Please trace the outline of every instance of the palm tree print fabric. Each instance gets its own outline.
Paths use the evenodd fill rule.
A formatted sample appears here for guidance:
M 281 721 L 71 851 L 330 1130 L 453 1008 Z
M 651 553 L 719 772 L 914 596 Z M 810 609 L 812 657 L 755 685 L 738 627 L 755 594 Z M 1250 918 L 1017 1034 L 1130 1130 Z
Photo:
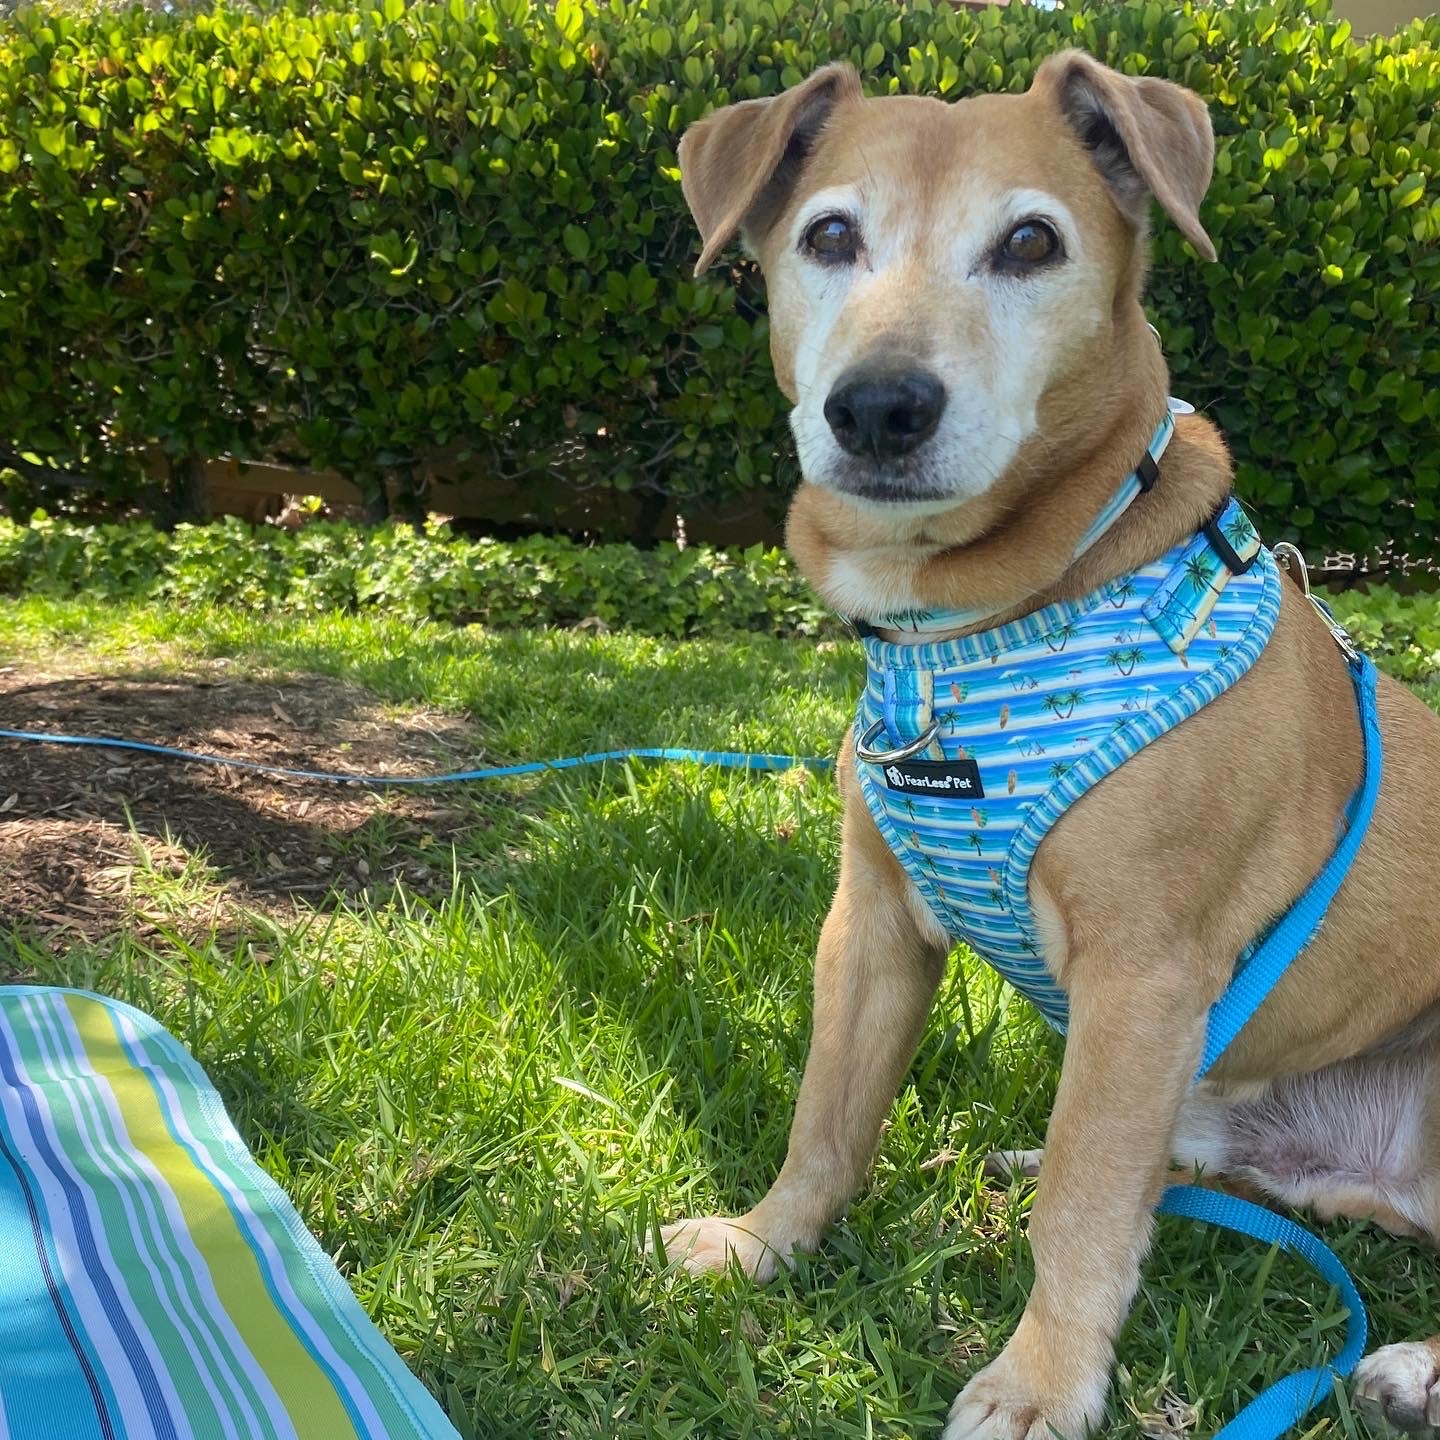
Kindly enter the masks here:
M 1177 655 L 1184 655 L 1201 627 L 1206 623 L 1232 575 L 1228 565 L 1203 532 L 1195 537 L 1181 562 L 1142 607 L 1142 613 Z M 1251 562 L 1262 548 L 1260 538 L 1243 510 L 1233 500 L 1214 526 L 1242 562 Z
M 879 829 L 947 934 L 972 946 L 1063 1032 L 1067 1019 L 1066 998 L 1045 967 L 1028 898 L 1029 867 L 1043 837 L 1073 802 L 1131 756 L 1227 690 L 1252 664 L 1270 638 L 1280 607 L 1279 570 L 1233 499 L 1215 524 L 1248 570 L 1234 575 L 1202 532 L 1151 564 L 1077 601 L 1061 602 L 1000 627 L 946 641 L 904 645 L 866 637 L 868 676 L 857 719 L 857 736 L 883 721 L 881 746 L 903 747 L 938 719 L 937 739 L 919 759 L 976 762 L 984 795 L 944 798 L 887 781 L 885 766 L 856 761 L 862 790 Z

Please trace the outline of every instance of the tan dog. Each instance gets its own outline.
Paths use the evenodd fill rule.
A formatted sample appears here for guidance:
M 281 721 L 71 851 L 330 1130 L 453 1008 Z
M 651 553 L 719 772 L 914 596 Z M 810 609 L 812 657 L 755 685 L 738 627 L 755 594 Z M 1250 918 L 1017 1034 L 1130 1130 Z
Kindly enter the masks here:
M 789 513 L 788 544 L 817 590 L 841 613 L 879 615 L 907 607 L 992 606 L 1010 618 L 1136 569 L 1195 531 L 1228 492 L 1232 474 L 1223 442 L 1203 418 L 1182 417 L 1156 484 L 1079 563 L 1074 544 L 1138 460 L 1165 406 L 1168 372 L 1141 308 L 1148 198 L 1154 196 L 1201 255 L 1214 256 L 1198 214 L 1214 157 L 1209 115 L 1197 96 L 1161 80 L 1123 78 L 1078 52 L 1047 60 L 1024 96 L 865 99 L 852 69 L 834 64 L 779 97 L 729 106 L 691 128 L 680 147 L 685 191 L 703 237 L 702 271 L 740 231 L 767 275 L 775 372 L 789 399 L 805 480 Z M 1114 1339 L 1130 1307 L 1167 1163 L 1196 1166 L 1328 1215 L 1368 1216 L 1395 1232 L 1440 1237 L 1440 929 L 1432 882 L 1440 845 L 1440 722 L 1400 685 L 1381 679 L 1385 780 L 1366 842 L 1322 929 L 1204 1085 L 1192 1089 L 1208 1008 L 1227 986 L 1239 951 L 1298 895 L 1327 859 L 1362 763 L 1355 691 L 1333 639 L 1297 587 L 1288 585 L 1271 642 L 1238 684 L 1091 789 L 1048 833 L 1031 868 L 1031 902 L 1044 927 L 1046 965 L 1069 995 L 1070 1030 L 1030 1228 L 1037 1275 L 1027 1309 L 1009 1345 L 956 1399 L 945 1437 L 1076 1437 L 1102 1418 Z M 838 766 L 845 810 L 840 881 L 816 957 L 814 1034 L 785 1163 L 769 1194 L 744 1217 L 686 1220 L 663 1231 L 667 1250 L 697 1272 L 737 1261 L 758 1280 L 819 1238 L 859 1186 L 929 1010 L 950 945 L 881 838 L 858 791 L 848 736 Z M 1440 1426 L 1440 1338 L 1382 1348 L 1358 1372 L 1357 1391 L 1401 1424 Z M 1246 777 L 1215 809 L 1176 801 L 1206 794 L 1218 769 Z

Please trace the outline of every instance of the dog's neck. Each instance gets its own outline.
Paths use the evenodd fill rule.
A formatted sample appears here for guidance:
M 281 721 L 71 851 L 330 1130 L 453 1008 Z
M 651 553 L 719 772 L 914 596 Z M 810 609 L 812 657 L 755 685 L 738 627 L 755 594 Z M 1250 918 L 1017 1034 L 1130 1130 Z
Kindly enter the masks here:
M 1006 621 L 1059 599 L 1076 597 L 1149 562 L 1199 527 L 1219 506 L 1230 486 L 1230 463 L 1215 429 L 1196 415 L 1180 416 L 1153 489 L 1135 501 L 1101 540 L 1077 560 L 1076 545 L 1143 454 L 1165 409 L 1168 376 L 1152 337 L 1144 331 L 1144 348 L 1132 347 L 1133 363 L 1113 368 L 1125 381 L 1107 388 L 1042 412 L 1042 431 L 1057 438 L 1027 443 L 996 487 L 974 501 L 942 516 L 892 520 L 807 484 L 796 494 L 787 523 L 787 544 L 812 585 L 839 613 L 866 618 L 912 610 L 977 610 L 985 613 L 984 623 L 957 628 L 956 633 Z

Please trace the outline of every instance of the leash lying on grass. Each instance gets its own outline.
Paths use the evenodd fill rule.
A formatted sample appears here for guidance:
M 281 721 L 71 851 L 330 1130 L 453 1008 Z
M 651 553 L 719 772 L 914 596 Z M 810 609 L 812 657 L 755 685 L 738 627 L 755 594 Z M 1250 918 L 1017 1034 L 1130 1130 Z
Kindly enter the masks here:
M 278 777 L 330 783 L 349 783 L 374 787 L 394 787 L 469 782 L 572 769 L 612 761 L 635 759 L 694 762 L 727 768 L 776 772 L 800 767 L 821 771 L 831 769 L 834 760 L 822 757 L 705 750 L 671 747 L 641 747 L 588 753 L 577 756 L 421 776 L 380 776 L 295 769 L 135 740 L 98 736 L 81 736 L 0 728 L 0 738 L 20 741 L 136 751 L 194 763 L 214 764 Z

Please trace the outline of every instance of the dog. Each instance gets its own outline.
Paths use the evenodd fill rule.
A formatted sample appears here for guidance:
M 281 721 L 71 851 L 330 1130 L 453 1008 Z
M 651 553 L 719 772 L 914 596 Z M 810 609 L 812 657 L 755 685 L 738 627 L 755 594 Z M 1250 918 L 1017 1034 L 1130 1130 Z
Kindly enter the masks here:
M 1199 214 L 1215 155 L 1208 110 L 1198 96 L 1165 80 L 1126 77 L 1073 50 L 1046 59 L 1023 95 L 866 98 L 853 68 L 833 63 L 775 97 L 731 104 L 689 127 L 679 148 L 683 190 L 701 236 L 700 274 L 740 235 L 766 277 L 774 373 L 788 399 L 803 478 L 787 517 L 787 546 L 819 595 L 846 617 L 974 609 L 978 631 L 1093 592 L 1192 538 L 1227 501 L 1232 466 L 1217 430 L 1198 414 L 1179 414 L 1151 485 L 1079 559 L 1076 546 L 1149 443 L 1167 404 L 1167 365 L 1142 309 L 1152 198 L 1203 261 L 1216 256 Z M 1103 1419 L 1115 1338 L 1134 1299 L 1154 1208 L 1172 1164 L 1327 1216 L 1365 1217 L 1399 1234 L 1440 1238 L 1440 923 L 1432 881 L 1440 847 L 1440 720 L 1402 686 L 1381 676 L 1377 695 L 1385 768 L 1370 828 L 1322 926 L 1204 1082 L 1194 1084 L 1211 1005 L 1227 990 L 1239 956 L 1323 869 L 1366 762 L 1354 685 L 1332 631 L 1298 585 L 1285 581 L 1268 643 L 1230 687 L 1089 789 L 1044 835 L 1027 878 L 1043 967 L 1067 1001 L 1070 1026 L 1029 1229 L 1037 1278 L 1010 1343 L 960 1390 L 944 1440 L 1078 1437 Z M 838 884 L 815 959 L 813 1037 L 782 1170 L 748 1214 L 682 1220 L 661 1229 L 666 1254 L 696 1273 L 738 1266 L 761 1283 L 820 1237 L 860 1185 L 926 1020 L 953 942 L 880 832 L 862 793 L 851 732 L 838 754 L 844 817 Z M 1385 1345 L 1356 1371 L 1354 1393 L 1399 1426 L 1440 1428 L 1440 1337 Z

